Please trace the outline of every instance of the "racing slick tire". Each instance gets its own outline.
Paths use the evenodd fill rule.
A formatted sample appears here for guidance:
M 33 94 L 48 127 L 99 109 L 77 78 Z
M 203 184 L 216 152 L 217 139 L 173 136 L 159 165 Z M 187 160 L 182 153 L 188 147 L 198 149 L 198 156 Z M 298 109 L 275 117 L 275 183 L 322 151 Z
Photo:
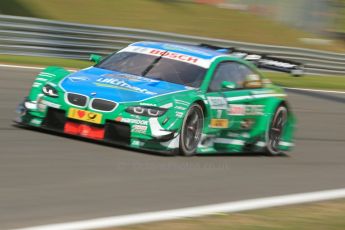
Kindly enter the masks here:
M 182 124 L 179 143 L 179 151 L 180 155 L 187 156 L 191 156 L 195 155 L 198 145 L 200 141 L 203 128 L 204 119 L 204 115 L 202 107 L 199 104 L 195 103 L 190 106 L 190 107 L 185 116 Z
M 284 105 L 280 105 L 276 110 L 274 116 L 273 116 L 266 134 L 266 149 L 265 153 L 270 156 L 275 156 L 279 155 L 283 153 L 279 148 L 279 144 L 283 133 L 284 128 L 287 122 L 288 115 L 288 111 L 286 106 Z

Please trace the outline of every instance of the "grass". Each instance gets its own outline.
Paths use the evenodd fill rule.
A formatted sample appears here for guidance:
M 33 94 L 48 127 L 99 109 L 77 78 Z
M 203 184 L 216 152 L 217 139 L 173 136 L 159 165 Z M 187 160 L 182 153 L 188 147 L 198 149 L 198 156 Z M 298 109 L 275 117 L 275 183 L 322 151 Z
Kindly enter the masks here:
M 230 214 L 222 214 L 198 218 L 183 219 L 179 220 L 153 223 L 118 228 L 114 228 L 111 230 L 162 230 L 160 229 L 168 230 L 274 230 L 272 229 L 287 230 L 341 230 L 345 229 L 345 200 L 339 200 L 335 201 L 289 206 L 273 208 Z
M 308 75 L 300 77 L 292 77 L 291 75 L 279 73 L 271 72 L 265 74 L 265 76 L 269 78 L 275 84 L 287 87 L 302 88 L 320 89 L 333 90 L 345 90 L 345 76 L 336 76 Z
M 0 9 L 1 13 L 52 19 L 75 22 L 135 28 L 139 28 L 203 36 L 248 42 L 310 48 L 315 49 L 321 49 L 341 52 L 345 52 L 345 42 L 334 42 L 329 45 L 308 45 L 300 41 L 299 38 L 319 38 L 312 34 L 301 31 L 267 19 L 244 12 L 227 9 L 221 9 L 214 6 L 195 4 L 183 1 L 163 0 L 118 0 L 114 1 L 106 0 L 51 0 L 47 1 L 37 0 L 1 0 Z
M 289 87 L 304 88 L 322 89 L 335 90 L 345 90 L 345 76 L 311 76 L 293 77 L 288 74 L 273 72 L 266 72 L 264 75 L 270 79 L 271 79 L 273 83 L 283 86 Z M 69 59 L 57 58 L 35 57 L 24 56 L 6 55 L 0 55 L 0 63 L 7 64 L 18 64 L 34 66 L 47 66 L 51 65 L 60 66 L 79 69 L 87 67 L 93 65 L 93 63 L 89 61 L 85 61 Z
M 67 67 L 74 68 L 78 68 L 78 69 L 87 67 L 92 65 L 93 63 L 89 61 L 85 61 L 70 59 L 57 58 L 37 57 L 26 56 L 6 55 L 1 55 L 0 53 L 0 63 L 7 64 L 18 64 L 34 66 L 47 66 L 51 65 Z

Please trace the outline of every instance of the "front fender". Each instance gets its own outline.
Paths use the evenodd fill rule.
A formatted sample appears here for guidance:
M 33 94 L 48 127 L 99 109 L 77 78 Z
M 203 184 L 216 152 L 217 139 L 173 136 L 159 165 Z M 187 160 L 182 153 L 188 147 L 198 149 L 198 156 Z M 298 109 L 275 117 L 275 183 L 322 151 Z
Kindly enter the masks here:
M 33 83 L 30 91 L 28 96 L 28 100 L 31 101 L 36 101 L 40 94 L 42 94 L 42 87 L 49 82 L 50 83 L 55 84 L 57 85 L 59 81 L 71 73 L 71 72 L 66 70 L 63 68 L 54 66 L 50 66 L 41 71 L 36 77 Z

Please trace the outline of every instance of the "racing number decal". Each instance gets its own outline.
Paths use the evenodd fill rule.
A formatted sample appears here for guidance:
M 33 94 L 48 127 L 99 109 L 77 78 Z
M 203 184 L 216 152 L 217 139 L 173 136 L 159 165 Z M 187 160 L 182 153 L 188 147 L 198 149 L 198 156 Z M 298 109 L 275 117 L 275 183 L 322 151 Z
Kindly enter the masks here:
M 211 119 L 210 127 L 213 128 L 228 128 L 228 119 Z
M 223 110 L 217 110 L 217 117 L 219 120 L 222 116 L 222 114 Z
M 222 119 L 223 113 L 223 111 L 226 111 L 228 107 L 227 102 L 224 97 L 222 97 L 214 96 L 216 97 L 211 96 L 207 97 L 207 98 L 209 105 L 210 103 L 211 111 L 212 109 L 215 113 L 213 117 L 215 118 L 211 119 L 209 127 L 214 128 L 228 128 L 229 124 L 229 123 L 228 119 Z

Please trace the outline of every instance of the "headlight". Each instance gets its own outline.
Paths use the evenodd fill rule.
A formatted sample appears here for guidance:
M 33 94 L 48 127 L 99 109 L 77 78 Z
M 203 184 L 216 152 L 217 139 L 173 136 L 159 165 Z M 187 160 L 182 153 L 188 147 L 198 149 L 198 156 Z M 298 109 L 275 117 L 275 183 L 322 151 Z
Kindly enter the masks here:
M 52 97 L 58 97 L 58 93 L 57 90 L 50 85 L 46 84 L 48 85 L 45 85 L 42 89 L 42 90 L 44 94 L 44 95 Z
M 131 106 L 126 109 L 126 112 L 137 115 L 152 117 L 158 117 L 163 115 L 167 110 L 167 109 L 157 107 L 143 106 Z

